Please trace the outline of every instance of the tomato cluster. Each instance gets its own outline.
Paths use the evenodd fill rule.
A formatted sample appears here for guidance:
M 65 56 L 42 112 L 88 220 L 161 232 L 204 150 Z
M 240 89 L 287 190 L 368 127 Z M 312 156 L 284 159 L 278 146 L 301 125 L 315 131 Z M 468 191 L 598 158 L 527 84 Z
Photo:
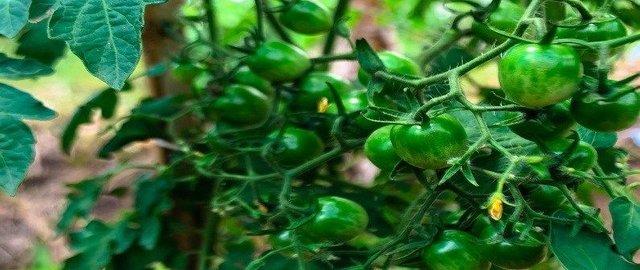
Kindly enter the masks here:
M 616 172 L 617 160 L 599 155 L 613 149 L 612 145 L 594 144 L 594 138 L 631 127 L 640 115 L 640 97 L 628 80 L 607 80 L 607 61 L 620 52 L 620 48 L 595 47 L 627 36 L 625 25 L 616 15 L 583 16 L 526 28 L 521 16 L 536 16 L 520 4 L 507 1 L 461 1 L 450 4 L 462 7 L 452 31 L 461 31 L 460 39 L 439 48 L 442 55 L 455 48 L 477 57 L 441 73 L 429 74 L 429 63 L 418 64 L 408 56 L 388 50 L 375 51 L 362 39 L 353 44 L 351 54 L 313 56 L 285 34 L 279 40 L 254 33 L 238 51 L 242 54 L 202 91 L 207 99 L 202 116 L 210 126 L 203 142 L 193 148 L 212 151 L 196 163 L 221 181 L 219 187 L 249 213 L 237 222 L 254 230 L 256 235 L 270 234 L 266 259 L 274 254 L 306 261 L 320 260 L 334 267 L 362 265 L 364 269 L 394 265 L 440 270 L 530 269 L 551 259 L 548 236 L 552 222 L 565 221 L 598 226 L 586 213 L 592 209 L 573 195 L 585 182 L 598 178 L 601 170 Z M 283 1 L 283 6 L 270 11 L 275 29 L 305 36 L 333 35 L 340 30 L 330 8 L 315 0 Z M 497 57 L 499 88 L 473 103 L 459 83 L 470 70 Z M 349 80 L 326 70 L 331 59 L 360 61 L 357 79 Z M 356 167 L 365 159 L 380 169 L 376 179 L 358 186 Z M 193 81 L 195 77 L 186 73 L 203 72 L 199 65 L 184 65 L 173 71 L 180 80 Z M 488 55 L 473 49 L 490 47 L 501 42 Z M 462 18 L 474 19 L 465 30 Z M 437 52 L 428 57 L 442 57 Z M 456 9 L 446 6 L 453 15 Z

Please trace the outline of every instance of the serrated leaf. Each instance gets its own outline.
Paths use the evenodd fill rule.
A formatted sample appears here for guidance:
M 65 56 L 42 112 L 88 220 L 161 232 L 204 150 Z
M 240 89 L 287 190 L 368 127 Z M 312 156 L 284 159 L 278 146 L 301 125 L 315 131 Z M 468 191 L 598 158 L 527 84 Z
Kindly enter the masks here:
M 46 107 L 39 101 L 29 94 L 21 91 L 8 85 L 2 84 L 0 82 L 0 115 L 7 115 L 22 119 L 43 120 L 48 120 L 55 117 L 57 113 Z
M 609 207 L 612 217 L 612 225 L 613 235 L 618 251 L 625 256 L 631 257 L 636 250 L 640 249 L 640 205 L 634 203 L 625 197 L 617 197 L 609 203 Z
M 612 132 L 598 132 L 587 128 L 580 125 L 578 125 L 577 129 L 576 129 L 582 141 L 590 144 L 596 149 L 613 147 L 617 141 L 617 137 L 616 133 Z
M 49 34 L 51 38 L 65 40 L 73 52 L 80 57 L 89 71 L 115 89 L 121 89 L 135 68 L 141 56 L 141 32 L 143 24 L 143 12 L 145 5 L 160 2 L 147 0 L 113 0 L 109 1 L 95 0 L 78 1 L 74 0 L 60 0 L 59 7 L 53 14 L 49 22 Z
M 29 7 L 31 4 L 31 0 L 0 0 L 0 35 L 3 35 L 7 37 L 12 38 L 16 36 L 28 21 L 29 13 Z
M 48 28 L 48 24 L 45 20 L 35 24 L 31 24 L 27 31 L 22 34 L 18 40 L 19 45 L 18 46 L 15 53 L 18 55 L 24 56 L 28 58 L 34 59 L 46 65 L 51 65 L 63 56 L 67 47 L 64 41 L 50 39 L 47 34 Z
M 472 172 L 468 163 L 464 163 L 461 167 L 461 171 L 463 175 L 468 182 L 474 186 L 478 187 L 479 185 L 476 180 Z
M 0 52 L 0 78 L 5 78 L 15 80 L 27 79 L 36 78 L 40 76 L 44 76 L 53 73 L 53 69 L 35 60 L 27 58 L 21 59 L 11 58 Z
M 606 269 L 627 270 L 638 269 L 637 267 L 623 259 L 620 255 L 615 253 L 611 247 L 613 244 L 606 233 L 596 233 L 584 226 L 573 235 L 572 230 L 573 226 L 552 223 L 550 234 L 550 245 L 553 252 L 566 270 L 602 270 Z
M 112 117 L 114 113 L 118 100 L 116 90 L 110 88 L 105 90 L 104 90 L 93 97 L 87 102 L 79 107 L 78 108 L 65 128 L 61 140 L 62 150 L 69 155 L 72 145 L 75 140 L 78 127 L 83 124 L 90 123 L 92 114 L 94 110 L 99 109 L 101 112 L 102 119 L 108 119 Z
M 98 198 L 107 179 L 107 177 L 98 177 L 84 180 L 80 182 L 69 185 L 70 189 L 71 189 L 69 195 L 67 196 L 68 204 L 61 216 L 60 220 L 56 226 L 56 231 L 61 232 L 70 228 L 76 218 L 85 218 L 89 216 Z
M 55 8 L 57 0 L 33 0 L 29 9 L 29 20 L 38 22 L 46 18 L 52 14 Z
M 3 175 L 0 179 L 0 188 L 11 196 L 15 195 L 18 187 L 22 182 L 27 173 L 29 166 L 34 161 L 34 148 L 35 140 L 31 131 L 28 126 L 18 119 L 10 116 L 0 116 L 0 175 Z

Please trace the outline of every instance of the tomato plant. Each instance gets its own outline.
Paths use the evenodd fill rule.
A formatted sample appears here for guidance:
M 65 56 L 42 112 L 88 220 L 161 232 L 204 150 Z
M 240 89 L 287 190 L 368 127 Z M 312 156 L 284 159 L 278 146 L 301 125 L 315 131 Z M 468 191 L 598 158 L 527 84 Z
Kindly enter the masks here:
M 146 6 L 163 1 L 27 1 L 31 6 L 0 3 L 0 10 L 10 10 L 0 21 L 0 35 L 13 37 L 20 33 L 16 53 L 0 54 L 1 79 L 35 78 L 53 73 L 51 65 L 68 46 L 92 73 L 109 85 L 78 108 L 62 133 L 62 149 L 69 154 L 81 126 L 92 121 L 95 110 L 106 125 L 97 155 L 118 165 L 69 186 L 68 203 L 55 229 L 68 239 L 73 254 L 64 261 L 64 269 L 545 269 L 559 265 L 567 269 L 638 269 L 638 264 L 631 259 L 639 249 L 640 212 L 631 177 L 637 173 L 628 163 L 628 154 L 616 147 L 616 132 L 634 126 L 640 112 L 640 99 L 633 82 L 638 75 L 615 81 L 610 78 L 613 62 L 626 45 L 639 40 L 624 24 L 633 28 L 637 1 L 379 1 L 383 29 L 400 29 L 398 40 L 412 40 L 414 43 L 379 49 L 359 34 L 358 23 L 372 21 L 363 5 L 348 0 L 187 0 L 183 8 L 166 3 L 176 12 L 148 12 L 147 15 L 163 14 L 159 24 L 143 28 L 143 23 L 159 23 L 143 17 Z M 47 120 L 55 115 L 31 96 L 3 82 L 0 84 L 0 102 L 6 113 L 0 116 L 2 189 L 14 195 L 33 157 L 34 139 L 23 119 Z M 152 86 L 165 88 L 140 101 L 127 115 L 116 114 L 120 100 L 137 85 L 136 78 L 153 77 Z M 102 219 L 92 213 L 102 195 L 122 199 L 127 208 L 113 218 Z M 163 151 L 156 163 L 135 163 L 129 146 L 142 141 Z M 608 196 L 611 227 L 584 192 L 585 186 Z M 142 44 L 142 37 L 161 33 L 172 45 Z M 149 55 L 147 69 L 131 77 L 143 51 Z M 497 75 L 499 89 L 484 89 L 484 79 Z M 138 173 L 130 185 L 120 185 L 114 178 Z M 156 66 L 152 52 L 163 52 Z M 179 13 L 174 25 L 165 20 Z M 497 64 L 497 72 L 482 67 Z M 183 49 L 168 48 L 178 42 Z

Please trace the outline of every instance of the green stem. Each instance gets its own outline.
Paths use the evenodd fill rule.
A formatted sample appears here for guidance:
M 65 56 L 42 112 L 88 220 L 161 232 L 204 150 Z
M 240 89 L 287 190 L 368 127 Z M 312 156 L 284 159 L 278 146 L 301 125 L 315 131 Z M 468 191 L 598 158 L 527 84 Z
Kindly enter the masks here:
M 209 264 L 207 264 L 212 250 L 212 245 L 216 242 L 215 240 L 217 236 L 217 229 L 219 222 L 219 218 L 217 214 L 211 209 L 209 209 L 205 226 L 204 225 L 203 238 L 201 248 L 199 253 L 198 262 L 198 270 L 209 270 Z M 217 186 L 214 182 L 211 194 L 211 202 L 215 201 L 216 195 L 215 197 Z M 212 202 L 211 206 L 214 204 Z
M 278 21 L 273 12 L 266 12 L 266 16 L 267 20 L 272 28 L 273 28 L 281 39 L 286 42 L 292 44 L 294 43 L 293 40 L 283 27 Z M 269 8 L 267 3 L 265 3 L 265 7 L 268 9 Z
M 351 0 L 340 0 L 337 5 L 333 17 L 334 27 L 330 30 L 327 36 L 323 49 L 322 54 L 324 55 L 328 55 L 332 53 L 334 47 L 337 34 L 337 30 L 336 25 L 337 22 L 343 19 L 348 9 Z
M 425 49 L 420 57 L 420 63 L 424 71 L 430 62 L 436 57 L 454 45 L 463 37 L 470 33 L 467 31 L 459 31 L 452 29 L 445 32 L 437 42 L 432 46 L 426 50 Z
M 264 25 L 264 18 L 265 8 L 263 0 L 255 0 L 256 13 L 257 29 L 257 34 L 260 41 L 261 42 L 265 40 L 266 39 Z
M 340 60 L 349 61 L 356 60 L 356 54 L 354 53 L 348 53 L 346 54 L 328 55 L 324 55 L 319 57 L 313 58 L 311 60 L 313 64 L 321 64 Z
M 214 3 L 214 0 L 203 0 L 205 1 L 205 5 L 207 20 L 208 24 L 209 36 L 210 39 L 213 44 L 217 44 L 219 40 L 219 34 L 217 20 L 216 11 Z

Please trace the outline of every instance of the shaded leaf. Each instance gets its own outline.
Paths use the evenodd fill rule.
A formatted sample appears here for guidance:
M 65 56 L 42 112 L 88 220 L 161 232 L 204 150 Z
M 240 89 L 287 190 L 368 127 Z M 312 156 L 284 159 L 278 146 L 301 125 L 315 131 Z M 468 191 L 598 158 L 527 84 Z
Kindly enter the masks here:
M 27 31 L 22 34 L 18 40 L 18 46 L 16 50 L 16 54 L 29 58 L 34 59 L 46 65 L 52 65 L 57 60 L 64 55 L 67 47 L 65 42 L 58 40 L 54 40 L 49 38 L 47 33 L 48 29 L 48 25 L 47 21 L 43 21 L 36 24 L 31 24 Z
M 87 179 L 80 182 L 69 185 L 70 191 L 67 197 L 68 204 L 61 216 L 60 220 L 56 226 L 56 230 L 59 232 L 65 231 L 71 227 L 76 218 L 85 218 L 89 216 L 97 200 L 108 177 L 100 177 Z
M 27 23 L 29 14 L 29 7 L 31 4 L 31 0 L 2 0 L 0 3 L 0 35 L 3 35 L 12 38 L 19 33 L 19 32 L 24 26 Z
M 40 21 L 49 16 L 53 13 L 57 0 L 33 0 L 31 5 L 29 9 L 29 19 L 33 21 Z
M 637 267 L 626 261 L 612 249 L 613 244 L 606 233 L 596 233 L 586 227 L 582 226 L 580 230 L 573 234 L 573 226 L 553 223 L 550 232 L 550 245 L 553 252 L 565 269 L 572 270 L 601 270 L 606 269 L 627 270 L 638 269 Z
M 113 239 L 114 231 L 111 227 L 97 220 L 93 220 L 84 228 L 69 235 L 70 244 L 72 249 L 78 253 L 65 261 L 64 268 L 66 270 L 76 270 L 80 269 L 87 270 L 99 270 L 106 266 L 111 259 L 111 243 Z
M 587 128 L 580 125 L 575 129 L 578 133 L 581 140 L 592 145 L 593 147 L 597 149 L 613 147 L 617 141 L 617 137 L 616 133 L 612 132 L 598 132 Z
M 612 217 L 612 225 L 613 235 L 618 251 L 625 256 L 632 257 L 634 252 L 640 248 L 640 205 L 634 203 L 625 197 L 617 197 L 609 203 L 609 207 Z
M 78 127 L 83 124 L 90 123 L 92 114 L 94 110 L 99 109 L 101 112 L 102 119 L 108 119 L 112 117 L 114 113 L 118 100 L 116 90 L 110 88 L 105 90 L 104 90 L 93 97 L 87 102 L 79 107 L 78 108 L 65 128 L 62 135 L 61 140 L 62 149 L 63 149 L 65 153 L 69 154 L 72 146 L 75 140 Z
M 35 60 L 27 58 L 23 59 L 19 59 L 11 58 L 0 52 L 0 78 L 4 78 L 16 80 L 35 78 L 53 73 L 53 69 Z
M 27 173 L 29 166 L 34 161 L 34 148 L 35 140 L 31 131 L 23 122 L 16 118 L 9 116 L 0 116 L 0 175 L 3 175 L 0 179 L 0 188 L 13 197 L 15 195 L 18 187 L 22 182 Z

